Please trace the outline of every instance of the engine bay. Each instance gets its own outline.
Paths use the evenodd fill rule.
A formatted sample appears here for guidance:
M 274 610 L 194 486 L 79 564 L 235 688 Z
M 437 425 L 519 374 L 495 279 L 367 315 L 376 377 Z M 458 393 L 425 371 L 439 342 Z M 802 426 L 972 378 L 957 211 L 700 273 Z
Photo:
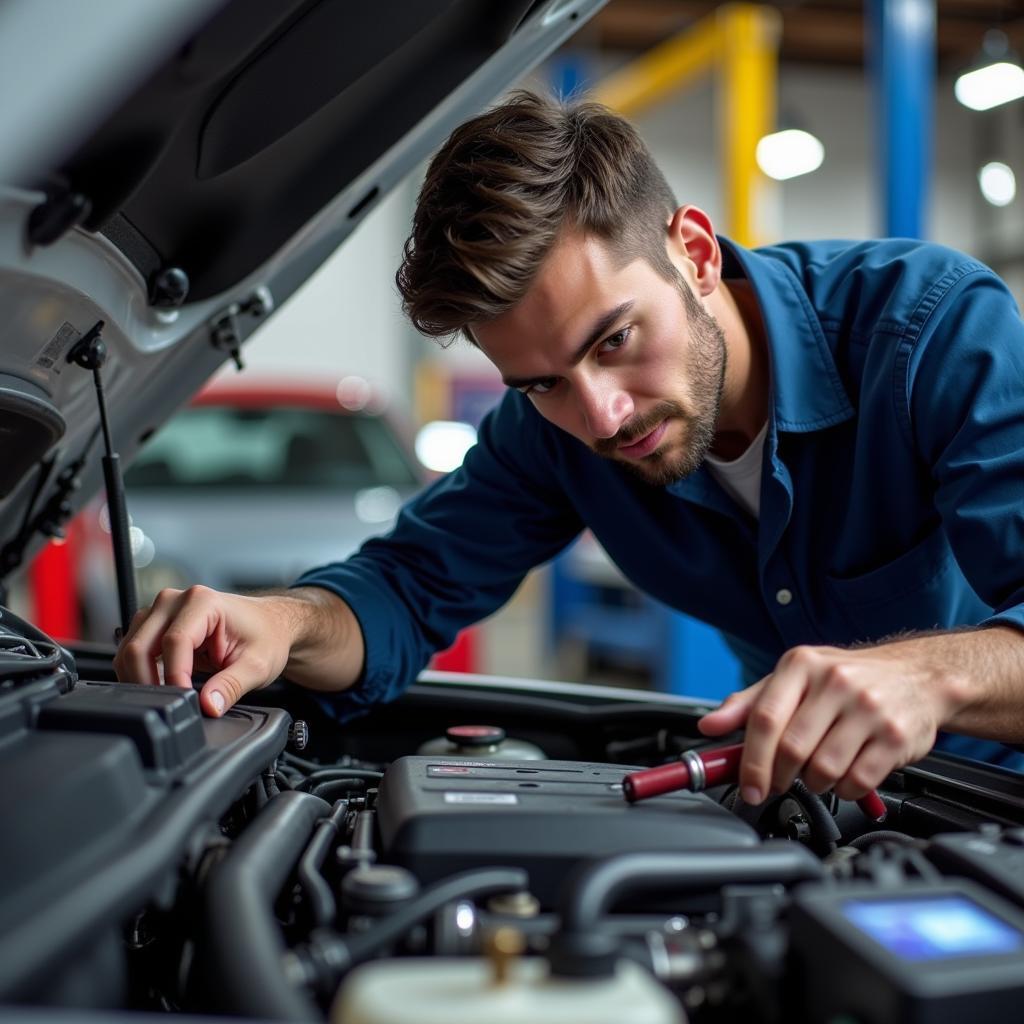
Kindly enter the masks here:
M 881 1022 L 1011 1019 L 1024 986 L 1024 793 L 1018 776 L 1006 770 L 936 755 L 893 774 L 880 789 L 887 820 L 874 822 L 857 805 L 796 786 L 755 808 L 743 804 L 732 784 L 669 793 L 632 805 L 622 797 L 625 776 L 709 746 L 696 730 L 699 702 L 613 688 L 426 674 L 401 700 L 340 726 L 311 694 L 278 682 L 216 721 L 201 716 L 196 691 L 115 683 L 107 650 L 66 651 L 6 610 L 0 610 L 0 764 L 4 768 L 0 924 L 0 1015 L 15 1019 L 28 1007 L 116 1013 L 169 1012 L 187 1020 L 222 1014 L 260 1020 L 330 1020 L 346 1024 L 475 1020 L 600 1022 L 842 1020 Z

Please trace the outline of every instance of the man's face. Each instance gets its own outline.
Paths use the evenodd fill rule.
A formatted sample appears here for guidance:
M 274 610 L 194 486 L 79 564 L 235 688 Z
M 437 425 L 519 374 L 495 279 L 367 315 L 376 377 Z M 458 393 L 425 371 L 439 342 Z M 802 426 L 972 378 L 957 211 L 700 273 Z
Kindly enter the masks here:
M 638 259 L 623 267 L 604 241 L 570 232 L 556 244 L 524 299 L 501 317 L 473 327 L 479 346 L 500 371 L 505 382 L 525 393 L 544 417 L 601 455 L 625 466 L 649 483 L 662 485 L 684 477 L 697 469 L 713 441 L 724 381 L 726 349 L 723 334 L 716 320 L 705 312 L 682 279 L 668 282 L 646 260 Z

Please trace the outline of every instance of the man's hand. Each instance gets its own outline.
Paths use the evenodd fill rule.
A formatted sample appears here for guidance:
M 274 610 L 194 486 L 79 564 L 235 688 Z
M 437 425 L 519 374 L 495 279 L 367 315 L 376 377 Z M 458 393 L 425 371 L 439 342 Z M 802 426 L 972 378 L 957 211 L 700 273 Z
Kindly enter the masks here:
M 161 591 L 150 608 L 137 612 L 113 662 L 121 681 L 191 688 L 193 671 L 213 672 L 199 697 L 204 713 L 217 718 L 249 692 L 267 685 L 287 671 L 292 680 L 318 690 L 344 689 L 353 682 L 361 670 L 364 653 L 361 634 L 353 614 L 346 604 L 329 592 L 309 588 L 263 596 L 239 596 L 196 586 L 183 591 L 168 589 Z
M 967 704 L 969 688 L 953 668 L 937 657 L 943 644 L 954 636 L 920 638 L 856 650 L 803 646 L 786 652 L 773 673 L 747 689 L 730 696 L 720 708 L 702 718 L 698 726 L 705 735 L 718 736 L 746 727 L 745 747 L 740 773 L 741 795 L 746 803 L 758 804 L 770 793 L 786 792 L 797 775 L 816 793 L 833 787 L 841 798 L 855 800 L 879 785 L 891 771 L 926 755 L 933 745 L 939 728 L 946 724 Z

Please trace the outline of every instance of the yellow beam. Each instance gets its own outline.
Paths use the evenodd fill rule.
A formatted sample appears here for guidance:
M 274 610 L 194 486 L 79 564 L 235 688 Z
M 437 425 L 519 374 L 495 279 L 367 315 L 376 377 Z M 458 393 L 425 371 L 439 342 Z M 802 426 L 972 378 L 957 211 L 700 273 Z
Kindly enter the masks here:
M 782 18 L 774 8 L 747 3 L 727 4 L 601 81 L 592 93 L 594 99 L 632 118 L 692 84 L 696 79 L 717 70 L 720 89 L 719 151 L 725 181 L 726 233 L 743 245 L 756 245 L 762 238 L 760 210 L 770 186 L 757 166 L 755 156 L 757 140 L 775 128 L 777 57 Z
M 727 233 L 743 246 L 757 245 L 763 238 L 763 204 L 767 202 L 770 185 L 756 163 L 756 146 L 761 137 L 775 130 L 776 112 L 777 53 L 781 19 L 776 9 L 746 4 L 722 6 L 717 13 L 720 31 L 721 58 L 718 66 L 722 115 L 719 126 L 721 155 L 724 172 Z
M 607 77 L 595 87 L 593 94 L 595 100 L 618 111 L 625 116 L 632 117 L 661 102 L 700 76 L 707 74 L 717 62 L 720 42 L 720 29 L 717 17 L 713 13 L 690 28 L 670 38 Z

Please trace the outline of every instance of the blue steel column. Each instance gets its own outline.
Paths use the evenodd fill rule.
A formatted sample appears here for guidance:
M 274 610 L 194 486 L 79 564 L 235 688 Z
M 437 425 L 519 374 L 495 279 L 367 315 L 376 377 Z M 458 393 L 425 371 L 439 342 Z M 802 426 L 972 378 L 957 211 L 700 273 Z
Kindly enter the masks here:
M 871 0 L 870 9 L 871 58 L 875 97 L 877 162 L 884 215 L 883 235 L 920 238 L 926 236 L 925 219 L 931 174 L 933 114 L 935 79 L 936 0 Z

